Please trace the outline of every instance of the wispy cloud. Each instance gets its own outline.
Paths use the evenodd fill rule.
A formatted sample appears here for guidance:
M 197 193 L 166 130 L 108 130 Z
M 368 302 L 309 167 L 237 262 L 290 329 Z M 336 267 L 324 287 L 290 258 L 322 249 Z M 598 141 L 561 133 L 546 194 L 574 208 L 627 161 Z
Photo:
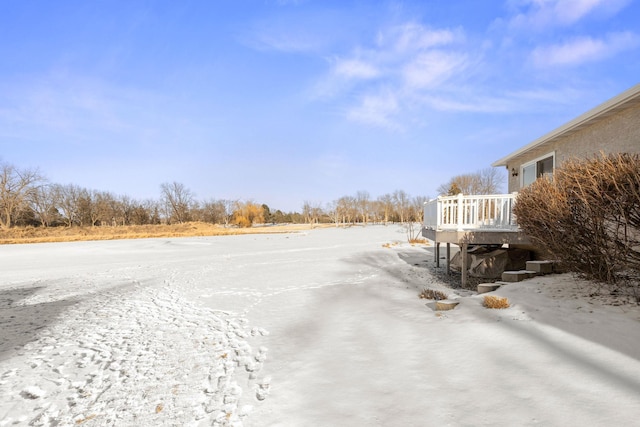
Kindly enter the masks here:
M 629 3 L 629 0 L 523 0 L 512 3 L 515 14 L 509 21 L 509 27 L 514 28 L 540 30 L 557 26 L 568 26 L 574 24 L 588 16 L 597 14 L 600 17 L 612 15 L 618 12 Z
M 412 89 L 426 89 L 433 88 L 445 82 L 457 73 L 461 72 L 466 68 L 467 62 L 467 57 L 465 53 L 441 51 L 429 51 L 420 54 L 414 59 L 407 63 L 403 69 L 403 77 L 407 86 Z
M 393 130 L 401 130 L 401 125 L 394 119 L 398 113 L 400 108 L 398 100 L 395 94 L 391 91 L 387 91 L 379 94 L 369 94 L 362 97 L 358 105 L 350 107 L 347 113 L 347 118 L 354 121 L 372 125 Z
M 439 111 L 456 112 L 474 112 L 483 113 L 510 112 L 516 109 L 517 104 L 511 100 L 504 98 L 499 98 L 488 96 L 483 96 L 471 93 L 466 96 L 448 94 L 444 95 L 429 95 L 424 99 L 424 103 Z
M 298 6 L 305 3 L 307 1 L 305 0 L 275 0 L 275 4 L 279 6 Z
M 10 130 L 14 138 L 47 141 L 51 135 L 64 136 L 66 144 L 80 145 L 88 143 L 103 144 L 107 147 L 156 144 L 171 141 L 179 141 L 183 132 L 194 134 L 200 128 L 188 119 L 189 115 L 169 96 L 129 87 L 123 87 L 99 79 L 87 77 L 65 71 L 52 73 L 14 83 L 12 87 L 0 87 L 4 95 L 4 101 L 0 108 L 0 136 Z M 159 105 L 172 105 L 169 110 L 158 109 Z
M 280 32 L 276 31 L 261 31 L 260 33 L 251 37 L 246 39 L 245 43 L 258 50 L 265 51 L 277 51 L 287 53 L 303 53 L 317 51 L 322 44 L 317 38 L 308 35 L 306 36 L 285 31 Z
M 400 53 L 411 53 L 435 47 L 447 45 L 464 40 L 464 32 L 460 29 L 432 29 L 413 22 L 395 26 L 383 31 L 379 32 L 377 38 L 377 44 L 380 49 L 391 50 Z
M 395 131 L 405 129 L 408 123 L 426 123 L 425 118 L 434 111 L 504 113 L 542 108 L 562 104 L 563 100 L 547 96 L 541 92 L 556 93 L 566 86 L 576 86 L 565 81 L 543 85 L 530 73 L 532 68 L 569 67 L 605 59 L 638 47 L 640 36 L 632 31 L 619 31 L 600 36 L 592 32 L 580 35 L 580 28 L 592 28 L 587 20 L 603 20 L 618 13 L 628 4 L 628 0 L 508 0 L 510 10 L 484 33 L 458 26 L 433 26 L 424 21 L 394 21 L 393 25 L 381 25 L 373 36 L 366 32 L 368 38 L 350 37 L 347 44 L 341 43 L 314 43 L 313 31 L 307 32 L 299 27 L 293 31 L 267 32 L 271 37 L 263 39 L 271 48 L 289 52 L 311 51 L 325 59 L 327 65 L 322 75 L 317 78 L 311 92 L 312 100 L 330 103 L 348 120 Z M 523 88 L 531 88 L 531 94 L 513 94 Z M 522 78 L 505 78 L 505 72 Z
M 370 79 L 380 75 L 380 71 L 375 64 L 361 60 L 352 58 L 353 59 L 337 60 L 334 69 L 335 74 L 341 76 L 348 78 L 363 79 Z
M 585 36 L 573 39 L 564 43 L 538 47 L 531 53 L 531 59 L 536 67 L 541 68 L 556 66 L 574 66 L 597 61 L 613 56 L 621 52 L 635 48 L 640 45 L 640 38 L 637 34 L 630 32 L 611 33 L 603 38 L 597 38 Z
M 75 76 L 72 78 L 65 73 L 58 72 L 32 80 L 22 82 L 3 91 L 5 95 L 5 102 L 0 117 L 12 121 L 15 125 L 28 124 L 45 129 L 67 132 L 73 132 L 90 124 L 102 129 L 113 129 L 123 125 L 114 113 L 113 104 L 113 92 L 97 82 Z
M 412 22 L 402 24 L 389 27 L 379 31 L 375 39 L 332 62 L 332 66 L 316 88 L 317 98 L 328 98 L 354 93 L 357 100 L 357 104 L 345 106 L 346 116 L 350 120 L 395 130 L 403 128 L 398 121 L 401 112 L 406 112 L 409 104 L 414 103 L 421 91 L 427 91 L 435 87 L 446 83 L 464 71 L 468 63 L 468 56 L 461 47 L 466 39 L 462 29 L 434 29 Z M 354 99 L 348 95 L 345 99 Z

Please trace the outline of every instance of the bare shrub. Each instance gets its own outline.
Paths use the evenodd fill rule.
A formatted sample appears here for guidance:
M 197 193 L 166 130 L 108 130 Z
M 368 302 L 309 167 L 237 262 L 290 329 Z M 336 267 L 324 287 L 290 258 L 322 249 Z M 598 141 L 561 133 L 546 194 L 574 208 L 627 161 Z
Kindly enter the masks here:
M 522 190 L 517 199 L 514 211 L 520 226 L 533 241 L 562 261 L 569 270 L 582 274 L 589 279 L 615 284 L 623 277 L 636 276 L 640 273 L 640 155 L 625 154 L 603 155 L 594 158 L 568 161 L 555 171 L 553 181 L 539 179 L 530 186 Z
M 250 227 L 254 224 L 264 222 L 264 211 L 262 206 L 252 202 L 237 202 L 235 208 L 233 215 L 233 223 L 238 226 L 244 228 Z
M 407 238 L 408 243 L 426 243 L 425 239 L 421 238 L 422 229 L 420 223 L 409 221 L 402 226 L 406 232 Z
M 448 295 L 445 293 L 441 291 L 430 289 L 424 289 L 419 295 L 420 300 L 421 299 L 426 299 L 439 301 L 440 300 L 444 300 L 448 299 Z
M 483 306 L 490 309 L 505 309 L 510 307 L 510 304 L 507 298 L 492 295 L 484 296 L 483 302 Z

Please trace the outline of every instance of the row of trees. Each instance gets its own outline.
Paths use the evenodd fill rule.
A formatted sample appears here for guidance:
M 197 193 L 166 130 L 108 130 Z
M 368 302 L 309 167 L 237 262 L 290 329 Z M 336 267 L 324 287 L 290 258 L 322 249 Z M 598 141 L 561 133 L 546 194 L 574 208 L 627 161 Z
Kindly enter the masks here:
M 386 194 L 373 199 L 367 191 L 358 191 L 355 196 L 344 196 L 331 202 L 324 208 L 318 203 L 304 202 L 302 212 L 305 222 L 309 223 L 330 222 L 338 224 L 347 223 L 381 223 L 398 222 L 402 223 L 411 222 L 419 222 L 422 218 L 423 203 L 427 201 L 427 197 L 420 196 L 412 197 L 401 189 L 394 192 Z
M 104 191 L 92 190 L 73 184 L 62 185 L 48 182 L 38 170 L 20 169 L 9 163 L 0 163 L 0 228 L 8 228 L 15 225 L 60 226 L 101 226 L 136 225 L 200 221 L 218 224 L 246 227 L 259 223 L 337 223 L 401 222 L 420 221 L 422 214 L 422 205 L 427 197 L 412 197 L 400 190 L 373 199 L 367 191 L 359 191 L 353 196 L 344 196 L 326 205 L 316 202 L 305 201 L 300 212 L 285 213 L 280 210 L 273 211 L 265 204 L 258 204 L 251 201 L 213 199 L 201 201 L 197 200 L 193 192 L 180 182 L 161 183 L 159 199 L 138 200 Z
M 301 212 L 272 211 L 266 204 L 258 204 L 252 201 L 214 199 L 199 201 L 190 189 L 178 182 L 161 183 L 159 199 L 138 200 L 104 191 L 92 190 L 73 184 L 62 185 L 48 182 L 37 169 L 20 169 L 9 163 L 0 162 L 0 228 L 8 228 L 14 225 L 64 226 L 104 226 L 157 224 L 199 221 L 217 224 L 246 227 L 259 223 L 328 223 L 343 224 L 358 223 L 421 222 L 425 196 L 413 197 L 400 189 L 373 199 L 367 191 L 358 191 L 354 196 L 343 196 L 325 205 L 319 202 L 304 201 Z M 456 194 L 460 192 L 467 194 L 492 193 L 496 192 L 502 181 L 496 169 L 486 169 L 475 173 L 455 176 L 439 188 L 441 194 Z

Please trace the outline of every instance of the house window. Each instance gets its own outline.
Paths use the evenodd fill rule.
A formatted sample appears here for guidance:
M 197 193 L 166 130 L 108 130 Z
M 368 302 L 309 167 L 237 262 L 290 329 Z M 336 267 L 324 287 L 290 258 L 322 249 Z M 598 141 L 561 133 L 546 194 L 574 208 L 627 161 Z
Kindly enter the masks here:
M 526 187 L 535 181 L 538 177 L 547 177 L 551 178 L 553 173 L 555 161 L 555 154 L 551 153 L 523 165 L 521 169 L 522 173 L 522 187 Z

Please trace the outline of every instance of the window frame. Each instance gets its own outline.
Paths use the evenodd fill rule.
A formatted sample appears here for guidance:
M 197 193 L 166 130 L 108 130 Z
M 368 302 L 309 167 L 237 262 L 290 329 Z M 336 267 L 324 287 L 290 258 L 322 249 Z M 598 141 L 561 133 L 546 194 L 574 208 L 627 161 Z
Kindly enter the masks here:
M 524 188 L 526 186 L 530 185 L 530 183 L 525 186 L 524 179 L 524 169 L 530 166 L 534 165 L 535 169 L 536 179 L 538 178 L 537 162 L 546 159 L 550 157 L 552 158 L 552 170 L 555 171 L 556 167 L 556 163 L 555 159 L 556 157 L 556 153 L 557 152 L 553 151 L 538 157 L 532 160 L 522 164 L 520 167 L 520 188 Z

